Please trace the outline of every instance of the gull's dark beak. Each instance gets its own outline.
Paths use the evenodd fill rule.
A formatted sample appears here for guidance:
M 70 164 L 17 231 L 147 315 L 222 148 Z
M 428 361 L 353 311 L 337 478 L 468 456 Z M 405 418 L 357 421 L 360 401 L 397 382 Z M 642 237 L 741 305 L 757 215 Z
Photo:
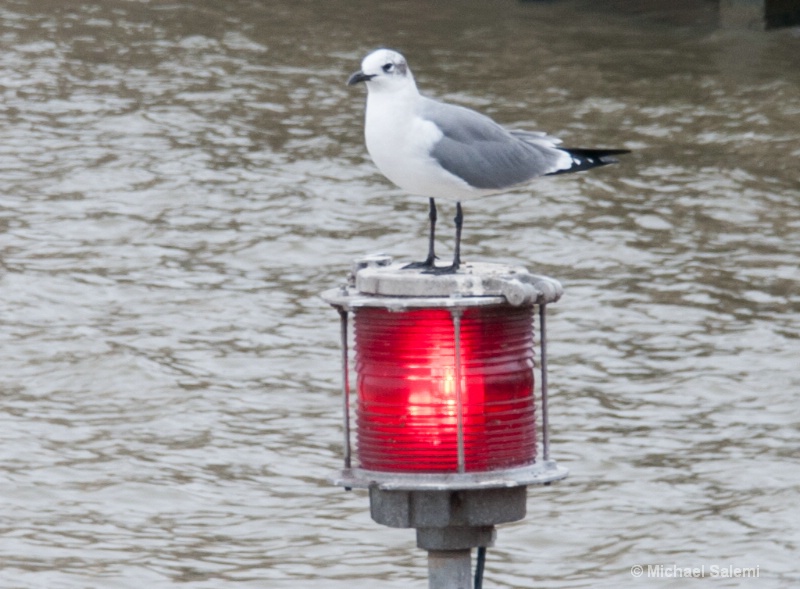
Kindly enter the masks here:
M 365 74 L 361 71 L 358 71 L 351 75 L 347 82 L 347 85 L 351 86 L 361 82 L 366 82 L 372 79 L 375 75 L 369 75 Z

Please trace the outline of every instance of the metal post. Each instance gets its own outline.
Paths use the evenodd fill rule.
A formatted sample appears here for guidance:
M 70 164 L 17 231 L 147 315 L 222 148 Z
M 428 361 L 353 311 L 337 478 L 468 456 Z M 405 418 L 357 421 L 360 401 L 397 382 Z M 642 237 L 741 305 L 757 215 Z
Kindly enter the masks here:
M 429 589 L 468 589 L 472 586 L 471 577 L 471 549 L 463 550 L 428 550 L 428 567 Z
M 461 327 L 461 318 L 463 311 L 460 309 L 453 309 L 451 312 L 454 329 L 454 340 L 455 344 L 454 359 L 454 373 L 456 402 L 457 426 L 457 473 L 465 473 L 465 451 L 464 446 L 463 423 L 462 389 L 461 382 L 462 378 L 461 371 L 461 339 L 460 335 Z
M 341 344 L 342 354 L 342 386 L 343 406 L 344 452 L 344 467 L 347 469 L 351 468 L 350 421 L 349 417 L 350 395 L 349 372 L 348 347 L 348 313 L 343 307 L 337 307 L 340 317 Z
M 549 460 L 549 427 L 548 404 L 547 362 L 546 320 L 546 304 L 539 304 L 540 334 L 540 347 L 541 393 L 542 427 L 542 437 L 543 461 Z

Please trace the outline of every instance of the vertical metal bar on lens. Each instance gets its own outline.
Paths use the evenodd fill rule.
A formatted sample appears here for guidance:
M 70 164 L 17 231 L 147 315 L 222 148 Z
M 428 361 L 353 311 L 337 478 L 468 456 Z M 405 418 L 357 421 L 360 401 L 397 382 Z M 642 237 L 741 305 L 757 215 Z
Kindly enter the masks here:
M 461 321 L 462 309 L 452 309 L 451 312 L 454 329 L 454 340 L 455 344 L 454 357 L 454 371 L 455 389 L 457 412 L 457 469 L 458 473 L 465 473 L 465 453 L 464 446 L 463 415 L 461 375 L 462 358 L 461 355 Z
M 543 461 L 549 460 L 549 427 L 548 404 L 547 362 L 546 318 L 546 304 L 539 304 L 539 311 L 540 335 L 540 347 L 541 395 L 542 427 L 542 437 Z
M 348 349 L 348 313 L 343 307 L 336 308 L 340 315 L 341 349 L 342 347 L 342 385 L 343 407 L 344 443 L 344 465 L 346 469 L 351 468 L 350 421 L 349 413 L 350 409 L 350 395 Z

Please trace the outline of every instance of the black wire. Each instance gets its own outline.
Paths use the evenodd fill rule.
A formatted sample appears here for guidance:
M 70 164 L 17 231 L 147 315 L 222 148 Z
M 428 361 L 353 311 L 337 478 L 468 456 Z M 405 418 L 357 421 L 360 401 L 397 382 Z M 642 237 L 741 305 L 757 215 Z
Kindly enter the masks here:
M 485 566 L 486 552 L 486 546 L 482 546 L 477 548 L 477 558 L 475 574 L 474 581 L 474 589 L 482 589 L 483 579 L 483 574 Z

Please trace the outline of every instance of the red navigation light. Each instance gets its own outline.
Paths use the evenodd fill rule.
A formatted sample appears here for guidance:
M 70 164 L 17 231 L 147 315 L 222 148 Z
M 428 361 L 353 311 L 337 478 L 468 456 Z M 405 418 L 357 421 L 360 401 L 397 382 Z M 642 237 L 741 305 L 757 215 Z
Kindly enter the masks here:
M 549 437 L 546 336 L 546 306 L 560 299 L 563 289 L 556 279 L 530 274 L 524 267 L 477 262 L 463 265 L 456 273 L 435 274 L 413 269 L 382 254 L 356 260 L 346 283 L 321 295 L 340 313 L 344 466 L 331 481 L 347 489 L 369 489 L 371 519 L 392 528 L 416 528 L 417 546 L 428 551 L 430 586 L 467 586 L 471 572 L 471 549 L 479 547 L 479 571 L 485 547 L 494 543 L 496 525 L 524 518 L 528 485 L 548 484 L 567 477 L 568 471 L 549 458 Z M 534 308 L 538 313 L 539 408 L 534 397 Z M 357 400 L 351 404 L 350 326 L 354 328 L 356 388 Z M 351 442 L 351 405 L 356 405 L 356 460 Z M 541 457 L 537 453 L 537 435 L 541 435 Z
M 455 312 L 445 309 L 411 309 L 398 312 L 383 308 L 360 307 L 355 313 L 356 370 L 358 378 L 357 455 L 362 469 L 389 472 L 458 472 L 460 459 L 466 472 L 485 471 L 531 465 L 536 459 L 536 443 L 533 362 L 533 306 L 497 305 L 469 307 Z M 463 457 L 459 458 L 458 421 L 462 425 Z M 462 400 L 459 416 L 458 397 Z M 456 344 L 456 327 L 460 338 Z

